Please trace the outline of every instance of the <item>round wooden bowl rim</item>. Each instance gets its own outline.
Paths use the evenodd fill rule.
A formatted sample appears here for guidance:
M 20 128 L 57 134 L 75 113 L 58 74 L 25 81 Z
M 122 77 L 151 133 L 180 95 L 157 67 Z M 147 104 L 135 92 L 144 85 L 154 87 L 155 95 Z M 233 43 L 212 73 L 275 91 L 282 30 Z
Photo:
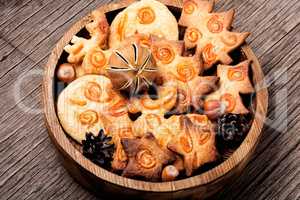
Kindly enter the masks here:
M 131 179 L 117 175 L 96 165 L 82 155 L 71 143 L 64 132 L 60 124 L 55 111 L 54 94 L 53 88 L 54 84 L 55 69 L 58 61 L 63 51 L 63 48 L 79 30 L 81 30 L 90 19 L 90 15 L 88 15 L 72 26 L 65 34 L 53 50 L 45 69 L 43 84 L 43 99 L 45 119 L 49 134 L 50 137 L 60 151 L 65 152 L 67 156 L 71 158 L 86 170 L 103 180 L 120 186 L 141 191 L 164 192 L 169 192 L 188 189 L 210 183 L 216 181 L 238 166 L 241 161 L 249 154 L 253 151 L 260 137 L 267 111 L 268 103 L 268 92 L 263 82 L 264 76 L 259 63 L 256 57 L 248 45 L 244 45 L 242 48 L 248 58 L 252 58 L 252 68 L 256 68 L 253 71 L 254 81 L 260 85 L 259 91 L 256 91 L 256 112 L 252 126 L 247 136 L 239 148 L 235 151 L 231 157 L 219 165 L 212 169 L 199 175 L 184 179 L 170 182 L 149 182 Z M 125 7 L 136 0 L 127 0 L 116 3 L 114 3 L 103 6 L 98 9 L 104 12 L 115 10 Z M 179 1 L 159 0 L 163 3 L 169 6 L 181 8 L 182 6 Z

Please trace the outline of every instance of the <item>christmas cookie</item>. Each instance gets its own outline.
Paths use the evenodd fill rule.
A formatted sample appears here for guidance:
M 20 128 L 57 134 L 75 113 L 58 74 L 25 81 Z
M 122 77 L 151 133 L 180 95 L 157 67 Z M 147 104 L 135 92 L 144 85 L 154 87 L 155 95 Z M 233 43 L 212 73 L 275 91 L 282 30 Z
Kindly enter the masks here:
M 246 94 L 253 93 L 254 89 L 250 81 L 248 73 L 250 62 L 251 61 L 247 60 L 234 66 L 223 65 L 219 65 L 217 71 L 217 75 L 220 79 L 220 86 L 218 90 L 213 93 L 208 95 L 205 100 L 204 107 L 205 112 L 212 118 L 214 118 L 221 114 L 226 113 L 241 114 L 245 114 L 249 112 L 247 108 L 243 104 L 240 94 Z
M 98 11 L 94 11 L 91 15 L 91 21 L 93 21 L 86 25 L 86 28 L 90 35 L 90 39 L 82 38 L 84 37 L 73 36 L 73 37 L 70 44 L 64 47 L 64 49 L 69 55 L 67 59 L 69 63 L 78 64 L 82 62 L 85 55 L 92 49 L 97 47 L 104 48 L 107 46 L 107 40 L 109 32 L 109 25 L 104 14 L 102 12 Z
M 200 122 L 198 122 L 198 119 L 195 115 L 193 120 L 186 116 L 181 116 L 180 121 L 181 126 L 181 130 L 168 144 L 168 148 L 173 151 L 183 156 L 186 173 L 187 176 L 191 176 L 194 170 L 198 169 L 198 168 L 206 163 L 212 162 L 216 160 L 217 155 L 217 151 L 215 147 L 215 134 L 211 125 L 208 120 L 206 122 L 202 120 L 202 116 Z
M 125 9 L 116 16 L 111 25 L 111 33 L 109 39 L 109 46 L 114 47 L 118 46 L 125 38 L 133 35 L 136 33 L 151 34 L 171 40 L 178 40 L 178 25 L 176 19 L 168 9 L 165 5 L 157 1 L 151 0 L 142 0 L 132 4 Z
M 137 176 L 141 177 L 145 177 L 146 179 L 155 181 L 156 180 L 160 180 L 161 175 L 163 167 L 164 166 L 171 162 L 175 159 L 174 155 L 170 152 L 162 149 L 158 144 L 155 138 L 151 133 L 147 133 L 146 135 L 141 138 L 131 139 L 122 139 L 122 143 L 125 151 L 129 158 L 128 164 L 123 172 L 123 176 L 132 177 Z
M 183 0 L 183 9 L 179 24 L 187 27 L 184 38 L 186 48 L 192 48 L 196 47 L 198 49 L 196 51 L 202 55 L 204 63 L 204 68 L 208 70 L 211 66 L 219 61 L 224 64 L 230 64 L 232 60 L 228 53 L 238 47 L 243 43 L 250 33 L 243 33 L 231 32 L 230 30 L 234 15 L 234 10 L 218 13 L 212 13 L 214 1 L 210 0 Z

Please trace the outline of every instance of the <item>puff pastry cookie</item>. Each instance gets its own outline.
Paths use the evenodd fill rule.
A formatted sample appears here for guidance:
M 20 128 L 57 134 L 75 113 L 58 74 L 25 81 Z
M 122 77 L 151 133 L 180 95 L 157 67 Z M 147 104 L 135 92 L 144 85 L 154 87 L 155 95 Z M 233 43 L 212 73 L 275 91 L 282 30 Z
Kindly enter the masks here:
M 228 54 L 230 52 L 239 46 L 243 43 L 250 33 L 242 33 L 230 32 L 230 30 L 234 15 L 234 10 L 230 10 L 226 12 L 218 13 L 211 13 L 214 5 L 214 0 L 183 0 L 183 9 L 179 24 L 187 27 L 184 38 L 186 48 L 192 48 L 197 47 L 197 52 L 201 53 L 204 61 L 204 68 L 207 69 L 219 61 L 224 64 L 229 64 L 233 61 Z
M 151 34 L 171 40 L 178 40 L 178 25 L 176 19 L 168 9 L 165 5 L 157 1 L 151 0 L 142 0 L 132 4 L 125 9 L 116 16 L 111 25 L 111 33 L 109 39 L 109 47 L 117 47 L 121 41 L 122 41 L 127 37 L 134 35 L 136 32 L 149 35 Z

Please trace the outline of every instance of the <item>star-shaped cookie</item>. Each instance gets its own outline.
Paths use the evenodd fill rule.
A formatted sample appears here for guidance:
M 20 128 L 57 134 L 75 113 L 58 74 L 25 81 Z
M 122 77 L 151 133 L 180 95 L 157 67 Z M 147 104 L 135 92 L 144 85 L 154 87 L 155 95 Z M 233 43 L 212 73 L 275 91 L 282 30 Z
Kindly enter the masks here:
M 243 43 L 250 33 L 246 32 L 244 33 L 230 32 L 230 30 L 234 15 L 234 10 L 230 10 L 226 12 L 216 13 L 211 13 L 214 5 L 214 1 L 210 0 L 183 0 L 183 10 L 179 22 L 180 25 L 187 27 L 184 38 L 186 48 L 192 48 L 197 47 L 196 52 L 201 53 L 203 58 L 204 64 L 204 68 L 208 70 L 211 66 L 219 61 L 224 64 L 229 64 L 233 61 L 228 54 L 230 52 L 238 47 Z
M 242 100 L 239 93 L 246 94 L 253 93 L 254 89 L 250 81 L 248 73 L 250 63 L 249 59 L 234 66 L 224 65 L 218 65 L 217 71 L 217 75 L 220 79 L 220 88 L 216 91 L 206 97 L 204 104 L 204 109 L 213 119 L 216 115 L 225 113 L 244 114 L 249 112 L 247 108 L 243 104 Z
M 128 139 L 129 138 L 122 139 L 122 144 L 125 151 L 129 159 L 128 164 L 124 170 L 122 175 L 128 177 L 143 177 L 149 180 L 155 181 L 156 180 L 160 180 L 163 167 L 175 159 L 174 155 L 168 151 L 162 149 L 157 142 L 155 138 L 151 133 L 146 133 L 142 138 Z

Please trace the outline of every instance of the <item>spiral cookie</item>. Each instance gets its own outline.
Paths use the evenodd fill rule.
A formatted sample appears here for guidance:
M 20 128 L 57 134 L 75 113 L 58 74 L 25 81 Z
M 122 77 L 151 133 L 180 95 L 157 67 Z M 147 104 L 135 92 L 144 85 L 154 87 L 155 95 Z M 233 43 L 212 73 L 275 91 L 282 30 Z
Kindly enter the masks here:
M 203 95 L 213 91 L 216 87 L 216 83 L 218 80 L 218 78 L 214 76 L 200 76 L 203 70 L 203 64 L 201 59 L 199 55 L 189 56 L 182 56 L 183 46 L 182 42 L 170 41 L 163 39 L 154 39 L 151 43 L 151 47 L 153 54 L 158 66 L 159 71 L 167 82 L 173 82 L 177 89 L 178 97 L 177 101 L 176 110 L 181 113 L 183 112 L 187 112 L 190 106 L 192 106 L 197 109 L 199 109 L 202 103 L 201 99 Z
M 108 61 L 111 55 L 111 50 L 103 50 L 99 47 L 95 46 L 87 51 L 82 63 L 82 67 L 84 72 L 84 74 L 92 74 L 105 75 L 107 71 Z
M 160 147 L 154 137 L 151 133 L 147 133 L 142 138 L 130 139 L 122 139 L 122 143 L 124 147 L 124 149 L 127 154 L 129 158 L 128 164 L 123 172 L 123 176 L 132 177 L 138 176 L 146 178 L 152 180 L 159 180 L 162 172 L 163 166 L 171 162 L 175 159 L 175 156 L 168 151 L 165 150 Z
M 189 116 L 180 116 L 180 131 L 176 136 L 172 138 L 168 144 L 168 148 L 177 153 L 183 156 L 184 164 L 185 171 L 187 176 L 191 176 L 194 171 L 206 163 L 212 162 L 216 160 L 217 156 L 217 150 L 215 146 L 215 134 L 211 125 L 206 116 L 196 115 Z

